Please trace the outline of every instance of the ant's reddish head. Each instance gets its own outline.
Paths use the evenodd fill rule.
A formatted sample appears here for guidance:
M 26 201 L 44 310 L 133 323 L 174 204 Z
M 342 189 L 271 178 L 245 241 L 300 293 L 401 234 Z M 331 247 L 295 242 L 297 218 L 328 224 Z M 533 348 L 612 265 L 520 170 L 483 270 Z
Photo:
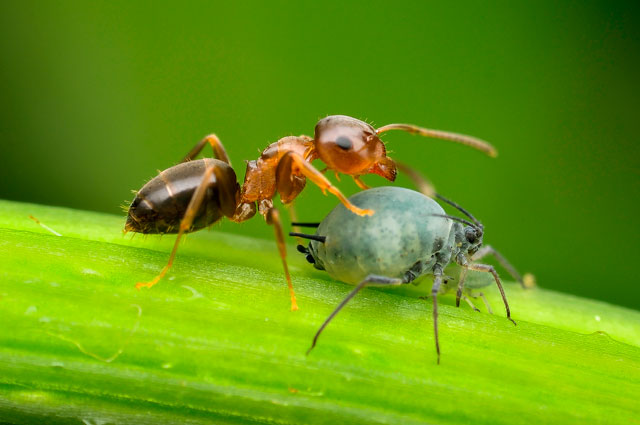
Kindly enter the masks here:
M 386 156 L 386 151 L 385 147 L 372 126 L 360 120 L 351 117 L 340 115 L 332 115 L 321 120 L 316 124 L 314 140 L 319 158 L 330 168 L 340 173 L 356 176 L 371 173 L 379 174 L 391 181 L 395 180 L 396 171 L 394 162 Z

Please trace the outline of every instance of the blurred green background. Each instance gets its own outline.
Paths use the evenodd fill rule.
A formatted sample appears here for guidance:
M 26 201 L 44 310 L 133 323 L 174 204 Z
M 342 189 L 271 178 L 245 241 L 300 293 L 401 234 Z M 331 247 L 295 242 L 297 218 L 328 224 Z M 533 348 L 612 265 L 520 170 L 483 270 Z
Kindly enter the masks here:
M 468 208 L 487 225 L 485 241 L 500 249 L 521 271 L 534 272 L 541 286 L 639 308 L 640 290 L 636 276 L 640 235 L 638 222 L 640 105 L 640 28 L 637 2 L 456 2 L 454 6 L 433 2 L 237 2 L 106 2 L 17 1 L 0 3 L 0 111 L 0 198 L 123 214 L 119 207 L 158 170 L 172 166 L 204 135 L 215 131 L 224 142 L 241 179 L 244 175 L 244 160 L 255 159 L 262 148 L 284 135 L 311 134 L 317 120 L 329 114 L 347 114 L 380 125 L 399 121 L 474 135 L 493 142 L 501 154 L 495 160 L 460 145 L 393 132 L 385 136 L 391 156 L 419 168 L 432 179 L 439 191 Z M 310 184 L 297 203 L 302 220 L 319 220 L 338 202 Z M 272 239 L 272 230 L 257 218 L 243 224 L 224 223 L 216 229 Z M 349 194 L 357 191 L 353 182 L 345 178 L 338 186 Z M 373 186 L 386 184 L 380 177 L 370 176 L 364 179 Z M 409 181 L 399 177 L 397 184 L 408 186 Z

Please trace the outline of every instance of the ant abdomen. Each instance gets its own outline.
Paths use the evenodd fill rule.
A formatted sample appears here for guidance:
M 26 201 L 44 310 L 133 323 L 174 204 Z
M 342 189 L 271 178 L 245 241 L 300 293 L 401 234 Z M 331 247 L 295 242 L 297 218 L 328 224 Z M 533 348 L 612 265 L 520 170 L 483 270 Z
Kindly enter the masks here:
M 196 211 L 192 225 L 188 231 L 195 231 L 213 224 L 224 216 L 232 217 L 236 208 L 235 195 L 239 188 L 235 173 L 227 163 L 215 159 L 207 158 L 182 163 L 165 170 L 142 187 L 137 193 L 129 209 L 125 230 L 148 234 L 159 233 L 178 233 L 181 221 L 184 217 L 193 195 L 200 184 L 208 167 L 214 168 L 204 201 Z

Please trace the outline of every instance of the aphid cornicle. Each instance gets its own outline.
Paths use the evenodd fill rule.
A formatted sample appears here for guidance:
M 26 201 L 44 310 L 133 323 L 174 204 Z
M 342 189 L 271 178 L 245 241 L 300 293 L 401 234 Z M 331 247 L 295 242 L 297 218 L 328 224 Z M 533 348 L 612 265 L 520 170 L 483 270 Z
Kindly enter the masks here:
M 361 175 L 373 173 L 392 181 L 396 178 L 396 163 L 386 155 L 385 146 L 379 136 L 382 132 L 399 130 L 428 137 L 439 138 L 471 146 L 494 157 L 497 151 L 488 143 L 470 136 L 423 128 L 407 124 L 391 124 L 375 129 L 371 125 L 351 117 L 336 115 L 320 119 L 315 128 L 314 136 L 289 136 L 269 145 L 256 160 L 248 161 L 243 185 L 239 185 L 224 148 L 217 136 L 211 135 L 204 138 L 187 154 L 182 163 L 163 171 L 138 191 L 129 209 L 125 231 L 145 233 L 179 233 L 167 264 L 150 282 L 138 282 L 137 288 L 153 286 L 166 274 L 174 261 L 181 235 L 209 226 L 224 217 L 239 222 L 249 219 L 258 211 L 274 229 L 276 239 L 290 294 L 292 311 L 297 309 L 296 299 L 286 261 L 286 249 L 278 210 L 274 207 L 273 199 L 278 193 L 283 203 L 291 203 L 303 189 L 308 178 L 320 188 L 333 194 L 353 213 L 360 215 L 371 215 L 375 211 L 356 207 L 318 170 L 310 163 L 316 159 L 322 160 L 330 170 L 352 176 L 361 189 L 368 188 L 360 179 Z M 207 144 L 211 145 L 217 159 L 193 160 Z
M 396 286 L 412 282 L 421 276 L 431 274 L 434 278 L 432 289 L 435 344 L 439 363 L 440 353 L 437 322 L 438 317 L 437 295 L 441 289 L 445 268 L 451 261 L 458 264 L 464 269 L 458 289 L 462 291 L 466 269 L 491 273 L 501 293 L 508 319 L 515 323 L 511 318 L 509 306 L 498 274 L 492 266 L 473 262 L 495 250 L 481 249 L 484 230 L 482 224 L 464 209 L 440 196 L 439 197 L 457 208 L 467 216 L 469 220 L 448 215 L 436 201 L 416 191 L 395 187 L 378 187 L 354 194 L 349 200 L 358 207 L 374 209 L 376 213 L 370 217 L 356 217 L 339 204 L 319 223 L 300 223 L 309 227 L 318 227 L 314 236 L 291 232 L 292 236 L 311 238 L 308 248 L 301 246 L 297 247 L 317 269 L 324 270 L 334 279 L 357 285 L 325 321 L 316 333 L 308 353 L 314 348 L 322 331 L 341 309 L 365 286 Z

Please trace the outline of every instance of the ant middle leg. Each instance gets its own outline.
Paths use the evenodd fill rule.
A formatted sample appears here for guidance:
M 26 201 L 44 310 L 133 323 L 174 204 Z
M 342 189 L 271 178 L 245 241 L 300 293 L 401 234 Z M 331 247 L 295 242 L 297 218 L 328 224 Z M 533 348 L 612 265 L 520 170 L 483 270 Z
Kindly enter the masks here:
M 207 144 L 211 145 L 215 158 L 227 163 L 227 164 L 231 165 L 230 161 L 225 149 L 220 140 L 215 134 L 210 134 L 198 142 L 187 155 L 183 158 L 181 162 L 186 162 L 191 160 L 195 158 L 202 150 Z
M 294 203 L 296 201 L 293 201 L 285 205 L 289 213 L 290 218 L 293 231 L 297 233 L 301 233 L 300 226 L 296 224 L 298 220 L 297 212 Z M 304 245 L 304 240 L 297 235 L 296 238 L 298 245 Z
M 282 262 L 289 291 L 291 300 L 291 311 L 297 311 L 298 307 L 294 290 L 286 259 L 286 245 L 279 212 L 273 205 L 273 200 L 264 200 L 259 202 L 259 210 L 268 224 L 273 226 L 277 245 Z

